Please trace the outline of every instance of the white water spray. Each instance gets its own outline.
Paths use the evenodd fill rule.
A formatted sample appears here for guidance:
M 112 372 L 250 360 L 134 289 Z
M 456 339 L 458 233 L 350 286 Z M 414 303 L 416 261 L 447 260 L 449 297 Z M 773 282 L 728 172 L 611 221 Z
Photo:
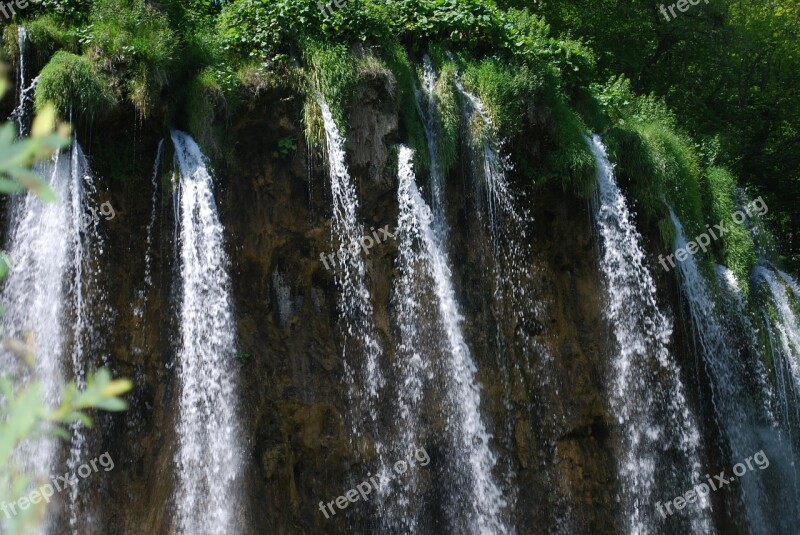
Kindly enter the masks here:
M 646 267 L 641 235 L 637 231 L 626 200 L 615 181 L 613 165 L 609 161 L 600 137 L 594 135 L 588 142 L 597 164 L 597 191 L 593 206 L 596 227 L 601 241 L 600 265 L 606 285 L 605 316 L 612 326 L 618 350 L 612 361 L 609 393 L 611 408 L 620 429 L 618 470 L 621 487 L 621 502 L 627 534 L 641 534 L 659 531 L 662 520 L 655 506 L 655 502 L 668 500 L 700 482 L 697 475 L 701 469 L 699 458 L 700 436 L 694 416 L 690 410 L 678 368 L 669 350 L 673 322 L 662 313 L 656 299 L 656 287 L 650 270 Z M 696 533 L 709 533 L 713 531 L 709 516 L 710 501 L 703 495 L 697 505 L 686 512 L 692 531 Z M 664 480 L 676 483 L 664 485 Z
M 151 211 L 150 218 L 147 229 L 144 280 L 144 286 L 139 292 L 137 305 L 134 309 L 134 313 L 136 317 L 141 319 L 146 308 L 147 296 L 148 292 L 152 289 L 152 275 L 151 270 L 154 233 L 158 204 L 159 180 L 159 176 L 164 150 L 165 139 L 161 139 L 158 145 L 151 181 L 153 191 L 151 202 Z
M 12 199 L 11 228 L 7 247 L 12 265 L 4 285 L 2 300 L 7 309 L 3 322 L 6 337 L 24 339 L 30 335 L 37 361 L 31 375 L 20 369 L 18 361 L 9 354 L 4 355 L 1 367 L 6 370 L 19 370 L 24 379 L 37 380 L 42 384 L 46 405 L 53 407 L 59 403 L 59 389 L 66 379 L 62 371 L 71 370 L 72 379 L 81 387 L 85 385 L 85 371 L 93 348 L 90 344 L 91 328 L 86 293 L 92 290 L 99 293 L 97 275 L 91 266 L 102 251 L 102 242 L 98 237 L 96 223 L 85 211 L 94 209 L 94 182 L 83 153 L 77 142 L 73 142 L 71 150 L 54 155 L 52 162 L 37 166 L 37 171 L 46 179 L 58 198 L 57 202 L 47 203 L 30 193 Z M 56 469 L 57 444 L 51 441 L 40 441 L 24 447 L 19 456 L 23 469 L 45 479 Z M 76 424 L 71 427 L 72 434 L 67 465 L 71 469 L 79 465 L 85 448 L 83 426 Z M 69 514 L 72 533 L 77 533 L 79 490 L 76 486 L 69 491 Z
M 694 256 L 690 255 L 683 261 L 678 263 L 677 269 L 682 294 L 688 306 L 694 335 L 699 343 L 698 354 L 702 359 L 710 380 L 710 397 L 717 423 L 722 431 L 729 455 L 728 461 L 733 464 L 747 458 L 769 445 L 770 419 L 769 414 L 765 414 L 763 404 L 750 394 L 755 364 L 749 361 L 745 348 L 733 345 L 734 335 L 720 319 L 718 307 Z M 769 509 L 773 506 L 764 486 L 764 479 L 759 477 L 738 477 L 736 490 L 741 489 L 740 504 L 744 511 L 749 529 L 755 533 L 767 533 L 771 524 Z M 683 226 L 671 207 L 670 215 L 676 231 L 675 250 L 686 247 L 687 243 Z
M 423 381 L 438 376 L 446 389 L 446 417 L 454 468 L 463 470 L 453 480 L 464 482 L 449 490 L 453 496 L 448 512 L 454 525 L 470 533 L 508 533 L 501 516 L 506 504 L 492 474 L 497 459 L 489 447 L 490 436 L 480 415 L 480 389 L 475 378 L 477 370 L 463 335 L 461 325 L 463 319 L 456 300 L 451 271 L 441 245 L 434 230 L 432 213 L 418 190 L 413 169 L 413 151 L 401 145 L 399 153 L 398 198 L 400 209 L 397 237 L 400 251 L 398 261 L 400 273 L 397 289 L 401 330 L 404 342 L 399 351 L 408 358 L 401 367 L 402 387 L 399 391 L 402 426 L 412 429 L 416 426 L 415 414 L 423 393 Z M 428 319 L 436 323 L 428 329 L 439 335 L 433 340 L 425 341 L 428 336 L 422 336 L 412 314 L 419 314 L 423 304 L 435 305 L 439 313 Z M 431 362 L 430 355 L 438 352 L 444 356 L 444 360 Z M 413 440 L 411 433 L 406 440 Z
M 236 483 L 240 473 L 239 423 L 236 416 L 238 404 L 234 363 L 235 355 L 235 331 L 228 258 L 224 248 L 224 230 L 220 222 L 214 197 L 211 177 L 200 149 L 191 137 L 181 131 L 171 131 L 181 178 L 178 191 L 180 239 L 180 270 L 181 282 L 180 327 L 181 335 L 177 370 L 180 387 L 177 466 L 178 486 L 176 499 L 178 532 L 185 535 L 227 533 L 237 533 L 233 512 L 236 501 Z
M 377 420 L 378 393 L 385 382 L 379 364 L 381 349 L 375 333 L 372 302 L 367 284 L 365 263 L 361 255 L 360 239 L 365 235 L 365 230 L 357 217 L 358 202 L 354 185 L 345 163 L 344 139 L 340 134 L 329 107 L 321 96 L 317 98 L 321 110 L 326 136 L 326 143 L 331 191 L 333 199 L 332 236 L 334 244 L 338 246 L 338 259 L 335 274 L 336 281 L 341 293 L 339 308 L 344 324 L 345 343 L 343 349 L 343 357 L 351 398 L 357 401 L 358 410 L 366 412 L 372 422 Z M 363 369 L 357 371 L 353 365 L 359 350 L 363 351 L 364 363 Z M 362 433 L 362 429 L 356 424 L 354 431 Z M 361 415 L 354 415 L 355 419 L 360 419 Z

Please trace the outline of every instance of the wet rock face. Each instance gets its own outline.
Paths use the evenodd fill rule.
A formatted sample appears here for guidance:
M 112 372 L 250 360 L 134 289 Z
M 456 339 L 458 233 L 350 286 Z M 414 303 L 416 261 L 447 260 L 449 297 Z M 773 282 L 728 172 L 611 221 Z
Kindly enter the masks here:
M 238 341 L 237 355 L 245 452 L 241 494 L 232 498 L 243 533 L 347 533 L 374 530 L 368 519 L 376 513 L 371 504 L 356 503 L 327 520 L 319 510 L 319 501 L 330 502 L 365 478 L 370 469 L 370 437 L 350 437 L 350 409 L 344 375 L 335 282 L 319 255 L 331 252 L 329 182 L 319 155 L 310 155 L 304 143 L 301 95 L 264 93 L 247 112 L 233 119 L 224 143 L 234 156 L 228 165 L 216 164 L 217 198 L 230 256 Z M 514 341 L 517 326 L 514 318 L 496 318 L 485 277 L 479 268 L 492 248 L 473 215 L 466 168 L 455 170 L 447 181 L 447 209 L 451 232 L 449 251 L 466 337 L 479 370 L 484 418 L 495 437 L 492 447 L 498 456 L 497 480 L 514 473 L 508 496 L 515 499 L 515 515 L 508 521 L 518 529 L 613 532 L 615 466 L 604 386 L 610 340 L 602 316 L 602 286 L 587 203 L 558 191 L 544 191 L 528 197 L 533 213 L 530 290 L 541 303 L 540 314 L 526 328 L 542 350 L 524 352 L 513 342 L 505 355 L 498 355 L 497 336 Z M 174 266 L 174 227 L 170 187 L 162 188 L 154 253 L 154 283 L 143 318 L 134 316 L 130 303 L 141 284 L 150 198 L 145 179 L 134 186 L 110 182 L 110 195 L 119 215 L 108 229 L 108 266 L 111 306 L 117 311 L 110 326 L 113 370 L 138 382 L 129 412 L 106 418 L 95 440 L 107 446 L 118 463 L 101 490 L 89 497 L 105 510 L 98 533 L 171 534 L 177 391 L 175 368 L 177 283 Z M 383 81 L 362 87 L 359 102 L 349 113 L 347 150 L 351 172 L 359 190 L 360 217 L 367 228 L 398 225 L 393 144 L 398 141 L 398 116 Z M 393 359 L 390 297 L 397 246 L 389 239 L 371 251 L 366 262 L 378 329 L 388 364 Z M 443 417 L 431 417 L 425 439 L 433 467 L 444 456 Z M 436 526 L 438 496 L 428 490 L 424 500 Z M 297 150 L 283 155 L 276 149 L 282 138 L 296 139 Z M 151 135 L 153 156 L 159 134 Z

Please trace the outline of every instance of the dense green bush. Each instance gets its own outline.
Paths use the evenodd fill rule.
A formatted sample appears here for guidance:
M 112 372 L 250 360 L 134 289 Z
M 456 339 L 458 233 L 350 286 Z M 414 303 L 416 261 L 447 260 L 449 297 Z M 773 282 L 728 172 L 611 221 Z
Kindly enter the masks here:
M 170 67 L 175 57 L 178 39 L 166 15 L 144 0 L 134 0 L 124 3 L 114 0 L 95 0 L 92 5 L 89 24 L 82 32 L 82 43 L 104 62 L 105 68 L 114 85 L 124 93 L 142 115 L 147 115 L 155 103 L 155 98 L 168 81 Z
M 358 80 L 357 59 L 350 51 L 347 46 L 341 44 L 330 46 L 320 42 L 308 41 L 304 47 L 306 64 L 308 65 L 311 85 L 311 93 L 310 98 L 314 98 L 317 92 L 325 99 L 340 130 L 344 133 L 346 130 L 345 111 L 355 95 Z
M 163 103 L 167 117 L 180 117 L 210 153 L 219 154 L 222 129 L 229 111 L 267 88 L 285 87 L 305 93 L 306 138 L 314 147 L 324 140 L 316 94 L 324 96 L 341 131 L 347 131 L 346 111 L 352 104 L 358 85 L 380 77 L 400 115 L 399 137 L 416 150 L 417 169 L 424 172 L 429 162 L 425 136 L 418 112 L 415 92 L 420 82 L 422 56 L 428 52 L 440 75 L 434 91 L 437 113 L 436 151 L 443 169 L 452 170 L 463 142 L 463 101 L 455 87 L 456 77 L 483 102 L 492 124 L 465 125 L 499 138 L 516 165 L 516 173 L 539 183 L 555 183 L 586 196 L 594 179 L 594 161 L 584 139 L 590 127 L 604 134 L 623 186 L 629 188 L 647 223 L 659 223 L 668 235 L 667 203 L 674 207 L 690 234 L 727 209 L 731 177 L 717 168 L 784 169 L 797 117 L 791 114 L 781 126 L 749 134 L 758 141 L 759 158 L 737 161 L 728 132 L 707 133 L 716 120 L 688 90 L 672 87 L 668 73 L 697 89 L 697 76 L 688 72 L 652 73 L 649 67 L 673 64 L 663 55 L 674 48 L 687 57 L 693 73 L 704 72 L 714 80 L 725 81 L 697 55 L 670 40 L 674 29 L 709 30 L 708 35 L 689 35 L 691 42 L 715 43 L 715 27 L 706 20 L 676 20 L 668 30 L 654 25 L 652 7 L 638 0 L 628 7 L 606 0 L 588 9 L 574 0 L 528 4 L 514 0 L 346 0 L 341 7 L 318 0 L 162 0 L 98 0 L 88 3 L 71 0 L 44 0 L 49 10 L 31 9 L 24 17 L 37 53 L 48 56 L 64 48 L 77 56 L 58 52 L 43 73 L 41 95 L 56 102 L 61 113 L 97 114 L 123 97 L 145 115 Z M 711 10 L 731 17 L 718 21 L 755 40 L 790 27 L 760 8 L 724 6 Z M 739 104 L 748 114 L 740 119 L 766 125 L 765 97 L 758 91 L 780 87 L 765 79 L 740 89 L 763 107 L 756 111 L 743 100 Z M 752 261 L 747 242 L 732 237 L 717 254 L 740 275 Z M 759 189 L 771 205 L 786 201 L 762 182 Z M 784 32 L 773 36 L 772 50 L 792 50 Z M 773 222 L 788 229 L 793 227 L 786 210 L 775 210 Z M 726 88 L 708 101 L 734 102 Z M 704 135 L 693 139 L 688 133 L 699 124 Z M 646 93 L 644 80 L 666 82 L 651 85 L 655 92 Z M 672 111 L 675 101 L 690 118 Z M 4 52 L 13 58 L 13 46 Z
M 80 121 L 102 115 L 110 110 L 115 104 L 114 94 L 109 90 L 109 82 L 98 70 L 89 58 L 62 51 L 58 51 L 41 72 L 36 91 L 36 108 L 41 109 L 47 102 L 52 102 L 62 117 Z
M 742 209 L 739 202 L 739 195 L 735 178 L 725 169 L 717 167 L 709 168 L 706 175 L 710 198 L 712 219 L 706 222 L 712 225 L 722 222 L 726 223 L 726 234 L 720 238 L 721 246 L 721 262 L 732 270 L 746 294 L 749 287 L 747 283 L 751 271 L 758 261 L 753 240 L 746 226 L 735 223 L 731 223 L 733 214 Z

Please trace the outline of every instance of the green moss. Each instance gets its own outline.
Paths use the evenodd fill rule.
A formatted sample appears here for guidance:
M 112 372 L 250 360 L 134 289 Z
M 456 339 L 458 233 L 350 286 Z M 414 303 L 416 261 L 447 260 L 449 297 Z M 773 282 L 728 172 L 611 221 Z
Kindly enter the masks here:
M 472 63 L 468 65 L 463 75 L 465 86 L 474 91 L 483 103 L 500 136 L 506 138 L 513 138 L 522 132 L 526 123 L 534 114 L 534 108 L 538 103 L 545 81 L 543 75 L 526 66 L 517 67 L 492 58 L 478 63 Z
M 97 69 L 89 58 L 72 54 L 68 52 L 58 51 L 41 72 L 36 91 L 36 110 L 41 109 L 45 103 L 52 102 L 60 115 L 64 118 L 71 118 L 76 121 L 90 120 L 96 116 L 100 116 L 111 110 L 116 103 L 114 96 L 109 90 L 109 83 Z
M 317 92 L 322 95 L 330 109 L 337 126 L 344 136 L 346 131 L 345 111 L 354 98 L 358 80 L 357 60 L 344 44 L 331 45 L 307 40 L 304 50 L 312 93 L 309 97 L 314 98 L 313 92 Z
M 430 160 L 428 152 L 424 128 L 421 122 L 418 111 L 415 92 L 419 85 L 419 81 L 404 49 L 398 42 L 386 48 L 386 58 L 390 70 L 394 75 L 397 81 L 396 96 L 399 111 L 401 131 L 401 136 L 405 141 L 415 152 L 415 160 L 417 173 L 425 171 L 430 168 Z
M 458 145 L 459 127 L 461 114 L 455 87 L 455 78 L 456 72 L 455 65 L 448 61 L 441 66 L 439 78 L 434 89 L 434 95 L 437 113 L 437 126 L 436 149 L 440 167 L 444 174 L 448 173 L 458 161 Z
M 222 125 L 230 112 L 229 100 L 233 94 L 233 87 L 226 85 L 231 83 L 230 73 L 222 73 L 212 68 L 206 68 L 193 79 L 186 90 L 187 125 L 190 133 L 211 158 L 218 158 L 221 154 L 222 139 L 224 132 Z
M 116 0 L 95 0 L 92 5 L 90 24 L 81 41 L 103 59 L 113 77 L 115 83 L 144 117 L 153 109 L 160 91 L 167 85 L 175 54 L 178 49 L 177 37 L 166 15 L 145 0 L 134 0 L 123 3 Z
M 313 152 L 321 152 L 325 146 L 326 136 L 322 114 L 321 110 L 315 98 L 307 98 L 304 103 L 303 112 L 304 130 L 306 142 L 309 148 Z
M 588 131 L 581 119 L 568 107 L 558 87 L 556 79 L 546 67 L 539 70 L 523 65 L 511 65 L 495 59 L 489 59 L 467 67 L 464 73 L 464 85 L 474 91 L 483 103 L 499 136 L 510 141 L 510 147 L 517 163 L 542 183 L 559 182 L 563 188 L 584 196 L 589 194 L 594 177 L 595 161 L 584 139 Z M 535 139 L 542 145 L 539 154 L 534 154 L 535 160 L 529 161 L 528 151 L 531 144 L 529 139 Z
M 705 225 L 700 185 L 701 171 L 696 153 L 686 139 L 661 122 L 652 121 L 644 123 L 634 122 L 612 128 L 606 136 L 611 157 L 617 166 L 617 173 L 623 181 L 629 183 L 633 195 L 647 216 L 656 222 L 667 215 L 665 202 L 673 208 L 685 227 L 688 236 L 694 236 L 703 231 Z
M 721 246 L 721 254 L 723 263 L 730 268 L 741 283 L 742 289 L 745 294 L 749 294 L 749 287 L 747 283 L 751 271 L 757 263 L 757 256 L 752 238 L 746 226 L 733 222 L 733 214 L 741 210 L 737 200 L 738 196 L 736 180 L 726 169 L 714 167 L 708 170 L 706 176 L 710 193 L 711 211 L 714 220 L 708 222 L 713 225 L 722 222 L 726 222 L 726 234 L 720 238 Z
M 555 150 L 548 151 L 545 158 L 545 162 L 548 173 L 542 177 L 544 183 L 554 178 L 560 180 L 563 188 L 583 196 L 588 196 L 594 183 L 596 168 L 596 162 L 586 142 L 587 129 L 580 118 L 569 108 L 563 100 L 559 99 L 552 106 L 552 119 L 554 126 L 552 143 Z

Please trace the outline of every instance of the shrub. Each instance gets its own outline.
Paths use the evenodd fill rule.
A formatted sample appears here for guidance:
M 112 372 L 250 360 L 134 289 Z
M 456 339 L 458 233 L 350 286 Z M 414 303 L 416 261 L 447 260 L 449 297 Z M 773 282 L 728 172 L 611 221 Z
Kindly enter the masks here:
M 111 110 L 116 103 L 113 95 L 109 90 L 109 83 L 97 69 L 89 58 L 60 50 L 52 58 L 41 72 L 36 91 L 35 105 L 38 111 L 48 102 L 52 102 L 61 116 L 65 118 L 73 117 L 78 120 L 85 118 L 90 120 Z
M 747 294 L 749 276 L 758 261 L 753 240 L 747 228 L 742 225 L 731 223 L 733 214 L 741 209 L 738 200 L 739 195 L 735 179 L 727 170 L 717 167 L 709 168 L 706 175 L 710 195 L 712 220 L 707 222 L 713 225 L 721 221 L 726 223 L 726 234 L 721 238 L 722 250 L 722 259 L 725 265 L 730 268 L 741 283 L 742 288 Z
M 95 55 L 103 59 L 106 69 L 141 114 L 146 116 L 153 106 L 156 96 L 167 83 L 171 64 L 178 46 L 178 40 L 166 16 L 145 0 L 135 0 L 123 2 L 116 0 L 96 0 L 92 6 L 89 25 L 82 39 L 83 44 L 93 49 Z
M 329 107 L 339 129 L 344 134 L 346 130 L 345 110 L 354 97 L 358 80 L 357 61 L 345 45 L 340 44 L 331 46 L 318 42 L 308 41 L 304 49 L 306 63 L 309 69 L 311 91 L 318 91 L 325 100 Z

